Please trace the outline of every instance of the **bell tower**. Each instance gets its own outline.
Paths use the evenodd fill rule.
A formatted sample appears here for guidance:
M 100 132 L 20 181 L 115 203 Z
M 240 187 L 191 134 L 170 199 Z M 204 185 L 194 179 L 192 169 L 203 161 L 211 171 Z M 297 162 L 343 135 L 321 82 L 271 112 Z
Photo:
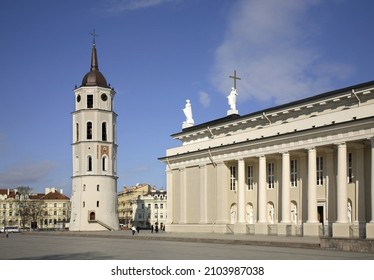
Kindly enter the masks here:
M 116 92 L 109 86 L 103 74 L 99 71 L 97 54 L 94 31 L 91 58 L 91 67 L 89 72 L 84 76 L 80 87 L 76 87 L 74 91 L 75 99 L 75 110 L 72 114 L 73 137 L 72 142 L 72 164 L 73 168 L 72 181 L 72 193 L 71 197 L 72 207 L 69 231 L 86 231 L 119 230 L 119 224 L 117 210 L 117 184 L 116 157 L 117 153 L 116 134 L 116 119 L 117 115 L 113 110 L 113 102 Z

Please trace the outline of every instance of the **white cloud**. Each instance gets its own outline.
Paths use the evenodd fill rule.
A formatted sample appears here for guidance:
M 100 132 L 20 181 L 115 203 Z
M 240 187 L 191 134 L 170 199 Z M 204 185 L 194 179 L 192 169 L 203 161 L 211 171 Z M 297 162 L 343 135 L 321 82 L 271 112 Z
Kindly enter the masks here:
M 211 99 L 208 93 L 204 92 L 205 91 L 201 91 L 198 93 L 199 99 L 199 101 L 202 106 L 206 108 L 210 106 L 211 100 Z
M 228 19 L 228 26 L 222 44 L 217 48 L 212 76 L 213 82 L 219 91 L 227 95 L 232 85 L 232 81 L 228 77 L 236 68 L 238 76 L 242 78 L 238 83 L 239 100 L 254 99 L 258 101 L 272 101 L 277 104 L 294 100 L 329 89 L 333 80 L 345 78 L 352 69 L 346 65 L 329 61 L 323 56 L 318 44 L 314 43 L 310 36 L 319 32 L 320 27 L 317 22 L 310 20 L 310 9 L 321 4 L 320 0 L 286 0 L 282 1 L 276 0 L 261 1 L 257 0 L 240 0 L 233 7 Z
M 111 0 L 107 1 L 107 11 L 116 12 L 121 12 L 127 10 L 135 10 L 147 8 L 156 6 L 172 2 L 178 2 L 181 0 Z
M 22 185 L 30 185 L 39 182 L 47 176 L 54 167 L 55 169 L 55 163 L 48 161 L 41 162 L 33 163 L 21 165 L 16 165 L 7 169 L 9 170 L 0 171 L 0 186 L 13 188 Z

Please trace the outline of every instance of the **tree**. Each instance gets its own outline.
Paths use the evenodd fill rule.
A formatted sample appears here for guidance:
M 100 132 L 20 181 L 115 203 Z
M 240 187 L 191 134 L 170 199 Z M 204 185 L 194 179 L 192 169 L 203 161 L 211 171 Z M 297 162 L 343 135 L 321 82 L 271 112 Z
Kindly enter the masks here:
M 43 217 L 44 213 L 43 204 L 43 200 L 37 195 L 32 195 L 32 188 L 25 186 L 21 186 L 17 188 L 16 198 L 16 202 L 18 210 L 18 214 L 23 228 L 24 228 L 31 223 L 32 227 L 35 228 L 39 219 Z

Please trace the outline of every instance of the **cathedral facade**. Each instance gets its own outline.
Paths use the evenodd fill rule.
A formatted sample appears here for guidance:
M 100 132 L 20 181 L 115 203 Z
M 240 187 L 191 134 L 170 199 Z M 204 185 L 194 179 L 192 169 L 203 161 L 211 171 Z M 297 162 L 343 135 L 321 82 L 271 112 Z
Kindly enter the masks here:
M 167 149 L 165 156 L 158 159 L 166 164 L 168 203 L 168 219 L 165 230 L 172 232 L 206 232 L 298 236 L 322 236 L 374 238 L 374 81 L 371 81 L 307 98 L 245 115 L 229 114 L 225 117 L 197 125 L 186 127 L 171 136 L 181 142 L 179 147 Z
M 83 78 L 81 86 L 74 89 L 75 105 L 75 110 L 72 114 L 73 119 L 72 124 L 73 135 L 72 150 L 73 171 L 72 184 L 70 231 L 85 231 L 118 230 L 119 226 L 117 207 L 117 175 L 116 156 L 117 152 L 116 135 L 116 114 L 113 110 L 115 90 L 108 85 L 103 73 L 99 72 L 96 45 L 94 40 L 91 57 L 91 69 Z

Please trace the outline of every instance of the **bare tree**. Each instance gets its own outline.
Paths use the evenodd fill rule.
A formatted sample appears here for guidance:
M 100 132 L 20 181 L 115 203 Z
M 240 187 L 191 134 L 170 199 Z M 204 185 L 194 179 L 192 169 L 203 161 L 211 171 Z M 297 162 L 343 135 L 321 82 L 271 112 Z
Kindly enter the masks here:
M 37 195 L 32 195 L 32 188 L 25 186 L 21 186 L 17 188 L 16 201 L 17 206 L 18 210 L 18 215 L 20 216 L 20 220 L 23 228 L 30 224 L 32 228 L 36 227 L 38 220 L 44 216 L 44 209 L 43 207 L 44 203 L 41 197 Z

